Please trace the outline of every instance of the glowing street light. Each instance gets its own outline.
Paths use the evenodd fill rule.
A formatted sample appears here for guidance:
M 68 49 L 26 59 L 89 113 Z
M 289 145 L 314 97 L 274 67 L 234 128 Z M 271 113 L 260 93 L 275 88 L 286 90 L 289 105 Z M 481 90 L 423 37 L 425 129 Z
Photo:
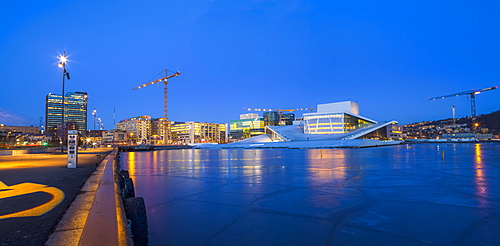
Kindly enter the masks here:
M 66 71 L 65 67 L 68 60 L 66 54 L 65 50 L 62 55 L 56 56 L 59 60 L 58 67 L 62 68 L 62 98 L 61 102 L 62 106 L 62 112 L 61 116 L 62 120 L 61 125 L 61 134 L 62 132 L 61 139 L 61 153 L 65 152 L 64 151 L 64 144 L 65 128 L 65 103 L 66 105 L 65 98 L 65 94 L 64 96 L 65 90 L 65 78 L 70 79 L 69 73 Z
M 94 130 L 96 130 L 96 116 L 97 118 L 96 111 L 96 110 L 95 107 L 92 113 L 94 120 Z

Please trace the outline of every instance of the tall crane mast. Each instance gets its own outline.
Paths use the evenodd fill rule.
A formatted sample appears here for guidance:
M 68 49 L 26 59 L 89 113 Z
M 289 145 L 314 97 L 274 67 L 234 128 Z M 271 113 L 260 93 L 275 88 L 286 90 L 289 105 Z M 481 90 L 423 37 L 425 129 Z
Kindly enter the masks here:
M 473 123 L 473 127 L 475 127 L 476 115 L 476 110 L 475 97 L 476 95 L 481 93 L 482 92 L 493 90 L 498 88 L 498 86 L 493 86 L 495 87 L 491 87 L 480 89 L 475 89 L 456 93 L 437 97 L 430 97 L 429 100 L 434 100 L 446 98 L 450 97 L 466 95 L 470 97 L 471 101 L 471 114 Z
M 144 84 L 136 87 L 131 90 L 134 90 L 145 87 L 149 85 L 155 84 L 159 82 L 163 82 L 164 86 L 164 88 L 163 93 L 164 91 L 163 105 L 164 117 L 165 121 L 163 125 L 164 129 L 163 144 L 166 144 L 171 142 L 170 126 L 170 122 L 168 118 L 168 79 L 170 78 L 179 76 L 181 74 L 178 70 L 175 74 L 169 75 L 167 75 L 167 69 L 164 69 L 164 77 Z

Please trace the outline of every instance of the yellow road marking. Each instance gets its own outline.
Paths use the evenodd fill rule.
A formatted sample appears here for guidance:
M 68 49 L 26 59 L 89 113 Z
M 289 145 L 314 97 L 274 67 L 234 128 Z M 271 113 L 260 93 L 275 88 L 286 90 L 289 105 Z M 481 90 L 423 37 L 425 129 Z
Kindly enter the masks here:
M 15 185 L 9 186 L 0 181 L 0 199 L 18 196 L 28 194 L 39 192 L 44 192 L 52 195 L 52 199 L 46 203 L 27 210 L 20 211 L 18 212 L 0 216 L 0 219 L 12 218 L 19 217 L 23 217 L 38 216 L 42 215 L 56 207 L 64 198 L 65 194 L 61 190 L 54 187 L 50 187 L 45 185 L 33 183 L 23 183 Z

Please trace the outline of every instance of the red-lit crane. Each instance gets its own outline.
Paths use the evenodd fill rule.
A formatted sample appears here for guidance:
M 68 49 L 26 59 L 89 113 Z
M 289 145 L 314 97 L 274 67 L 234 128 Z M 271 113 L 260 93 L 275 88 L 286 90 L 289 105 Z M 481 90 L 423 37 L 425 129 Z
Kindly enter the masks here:
M 164 69 L 165 77 L 152 81 L 136 87 L 131 90 L 133 90 L 141 88 L 163 81 L 164 87 L 164 101 L 163 99 L 164 105 L 163 104 L 164 110 L 164 117 L 165 121 L 164 126 L 164 130 L 163 143 L 165 144 L 170 141 L 170 123 L 168 119 L 168 79 L 170 78 L 179 76 L 181 74 L 178 70 L 175 74 L 169 75 L 167 75 L 167 71 L 168 70 Z
M 476 118 L 476 110 L 475 97 L 476 95 L 481 93 L 482 92 L 493 90 L 498 88 L 498 86 L 493 86 L 495 87 L 491 87 L 480 89 L 475 89 L 467 91 L 464 91 L 448 95 L 436 97 L 430 97 L 429 100 L 433 100 L 440 99 L 457 96 L 467 95 L 470 97 L 471 101 L 471 114 L 474 128 L 477 125 L 475 124 Z

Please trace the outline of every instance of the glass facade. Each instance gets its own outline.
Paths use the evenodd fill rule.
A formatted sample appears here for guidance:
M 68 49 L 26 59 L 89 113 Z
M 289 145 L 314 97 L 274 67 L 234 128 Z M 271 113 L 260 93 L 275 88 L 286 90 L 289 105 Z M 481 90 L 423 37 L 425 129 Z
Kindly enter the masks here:
M 375 131 L 371 132 L 367 134 L 360 138 L 368 139 L 387 140 L 392 140 L 396 139 L 397 140 L 402 139 L 402 133 L 403 127 L 399 125 L 395 124 L 391 124 L 379 129 Z
M 66 94 L 66 105 L 65 122 L 76 125 L 76 130 L 83 133 L 87 131 L 87 106 L 88 98 L 87 93 L 79 92 L 71 92 Z
M 76 129 L 80 132 L 86 132 L 87 128 L 87 109 L 88 97 L 87 93 L 81 92 L 70 92 L 66 93 L 65 100 L 66 103 L 64 109 L 65 109 L 64 120 L 66 125 L 74 125 Z M 46 97 L 46 121 L 45 123 L 47 132 L 49 133 L 56 132 L 61 125 L 62 121 L 62 97 L 63 96 L 49 93 Z
M 45 120 L 46 120 L 45 124 L 47 133 L 52 133 L 57 131 L 58 127 L 60 127 L 60 126 L 62 122 L 62 99 L 61 95 L 49 94 L 46 97 L 46 115 Z
M 374 124 L 376 122 L 371 122 L 355 116 L 343 113 L 333 113 L 319 114 L 315 113 L 313 114 L 304 114 L 304 133 L 309 134 L 338 134 L 345 133 Z
M 279 116 L 278 112 L 274 111 L 270 111 L 272 112 L 264 112 L 263 115 L 264 121 L 266 126 L 278 126 L 279 124 Z
M 268 112 L 264 112 L 263 114 L 263 118 L 266 126 L 271 126 L 288 125 L 292 125 L 294 120 L 295 120 L 295 114 L 291 113 L 282 114 L 282 112 L 272 111 Z
M 249 138 L 254 136 L 261 135 L 265 133 L 265 122 L 263 118 L 254 118 L 254 119 L 232 120 L 230 122 L 230 135 L 232 139 L 236 140 Z
M 281 121 L 283 125 L 293 125 L 293 121 L 295 120 L 295 114 L 291 113 L 285 113 L 287 114 L 282 114 Z

